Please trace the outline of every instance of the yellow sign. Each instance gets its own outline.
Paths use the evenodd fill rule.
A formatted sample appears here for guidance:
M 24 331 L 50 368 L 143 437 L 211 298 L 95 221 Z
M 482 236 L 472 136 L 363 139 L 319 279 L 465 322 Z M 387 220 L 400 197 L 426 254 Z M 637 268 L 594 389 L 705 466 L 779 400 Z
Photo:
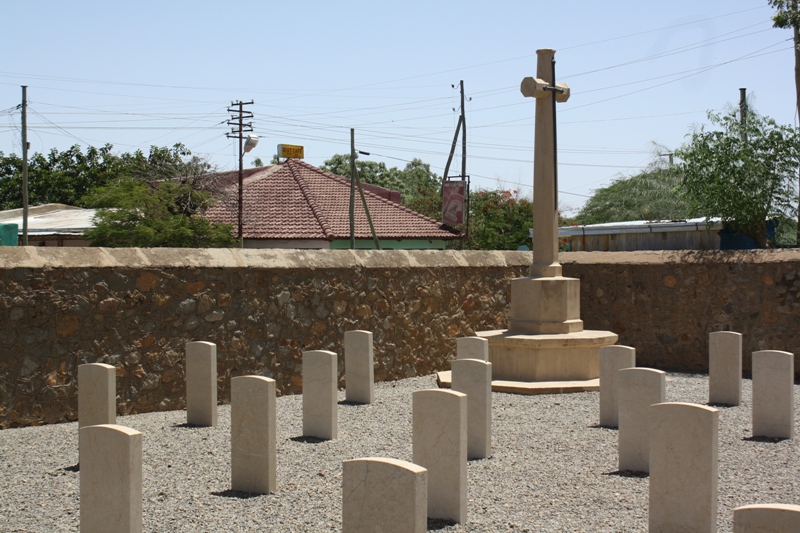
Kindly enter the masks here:
M 278 157 L 289 158 L 304 159 L 304 147 L 296 145 L 289 145 L 279 144 L 277 147 L 277 153 Z

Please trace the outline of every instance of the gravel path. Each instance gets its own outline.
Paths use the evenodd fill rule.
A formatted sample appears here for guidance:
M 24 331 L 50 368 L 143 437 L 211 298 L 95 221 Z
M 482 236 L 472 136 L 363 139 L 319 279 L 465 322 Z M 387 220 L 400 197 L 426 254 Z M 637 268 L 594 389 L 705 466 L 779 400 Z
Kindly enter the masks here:
M 278 494 L 250 497 L 229 491 L 230 406 L 219 406 L 218 428 L 185 427 L 185 411 L 175 411 L 118 417 L 118 423 L 143 432 L 144 530 L 148 532 L 261 531 L 267 532 L 338 531 L 341 525 L 341 482 L 342 460 L 367 456 L 385 456 L 411 461 L 411 391 L 436 387 L 433 375 L 376 385 L 376 402 L 370 406 L 339 405 L 339 439 L 325 442 L 308 442 L 301 438 L 302 396 L 278 398 Z M 468 462 L 469 499 L 467 524 L 460 525 L 429 521 L 429 529 L 452 532 L 556 532 L 647 531 L 648 483 L 647 477 L 617 473 L 616 431 L 597 427 L 599 393 L 534 396 L 521 396 L 493 393 L 493 458 Z M 0 532 L 78 531 L 77 423 L 65 424 L 0 431 Z M 749 440 L 751 381 L 744 380 L 743 406 L 720 409 L 718 531 L 731 532 L 733 507 L 755 503 L 800 503 L 799 441 Z M 706 376 L 668 374 L 666 400 L 706 403 L 708 382 Z M 800 390 L 795 386 L 796 404 L 800 399 Z

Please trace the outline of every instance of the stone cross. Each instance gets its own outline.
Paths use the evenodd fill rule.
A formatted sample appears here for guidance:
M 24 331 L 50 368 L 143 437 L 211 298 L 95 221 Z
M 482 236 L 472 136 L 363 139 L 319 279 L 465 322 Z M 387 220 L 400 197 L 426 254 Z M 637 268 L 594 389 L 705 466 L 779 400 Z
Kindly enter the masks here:
M 566 102 L 570 95 L 570 88 L 565 84 L 554 82 L 554 49 L 539 49 L 537 53 L 537 78 L 525 77 L 520 85 L 523 96 L 536 98 L 535 126 L 534 176 L 533 262 L 529 271 L 532 278 L 561 276 L 562 269 L 558 261 L 558 234 L 556 149 L 555 126 L 555 106 L 552 98 L 557 102 Z

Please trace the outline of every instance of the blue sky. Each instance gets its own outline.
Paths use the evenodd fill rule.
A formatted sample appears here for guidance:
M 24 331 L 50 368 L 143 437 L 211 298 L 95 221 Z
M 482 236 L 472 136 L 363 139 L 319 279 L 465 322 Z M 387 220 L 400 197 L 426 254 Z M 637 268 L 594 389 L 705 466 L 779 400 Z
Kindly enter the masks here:
M 556 48 L 557 77 L 571 86 L 571 99 L 558 107 L 559 174 L 562 208 L 574 214 L 593 190 L 649 165 L 661 150 L 678 148 L 692 128 L 706 123 L 706 112 L 738 104 L 739 87 L 746 87 L 757 112 L 796 126 L 791 31 L 772 28 L 767 0 L 588 1 L 410 2 L 184 2 L 3 2 L 0 13 L 6 22 L 0 36 L 0 151 L 20 153 L 20 85 L 28 85 L 31 151 L 111 143 L 118 152 L 182 143 L 224 170 L 238 167 L 235 144 L 226 138 L 227 108 L 232 100 L 255 100 L 253 123 L 261 144 L 244 159 L 248 167 L 256 156 L 268 162 L 279 143 L 305 145 L 306 161 L 318 166 L 335 153 L 349 153 L 350 127 L 355 128 L 357 149 L 372 153 L 366 158 L 401 167 L 418 157 L 442 175 L 458 115 L 458 81 L 464 80 L 467 97 L 467 171 L 474 187 L 515 189 L 529 195 L 532 182 L 534 102 L 519 93 L 520 80 L 535 73 L 537 48 Z M 452 168 L 461 169 L 459 148 Z

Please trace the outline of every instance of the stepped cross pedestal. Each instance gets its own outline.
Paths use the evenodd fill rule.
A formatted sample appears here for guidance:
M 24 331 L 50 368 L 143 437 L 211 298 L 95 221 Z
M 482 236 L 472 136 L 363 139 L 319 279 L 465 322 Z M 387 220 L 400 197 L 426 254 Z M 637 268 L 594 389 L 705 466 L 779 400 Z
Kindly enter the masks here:
M 557 199 L 556 124 L 555 110 L 557 102 L 566 102 L 571 94 L 567 84 L 555 83 L 554 50 L 541 48 L 538 52 L 537 78 L 527 77 L 521 83 L 522 95 L 536 99 L 534 170 L 533 260 L 529 276 L 512 280 L 509 330 L 484 331 L 476 334 L 488 340 L 493 373 L 494 389 L 534 394 L 542 393 L 596 390 L 599 386 L 599 347 L 616 343 L 617 335 L 611 332 L 584 330 L 580 314 L 580 279 L 562 277 L 562 268 L 558 260 L 558 222 Z

